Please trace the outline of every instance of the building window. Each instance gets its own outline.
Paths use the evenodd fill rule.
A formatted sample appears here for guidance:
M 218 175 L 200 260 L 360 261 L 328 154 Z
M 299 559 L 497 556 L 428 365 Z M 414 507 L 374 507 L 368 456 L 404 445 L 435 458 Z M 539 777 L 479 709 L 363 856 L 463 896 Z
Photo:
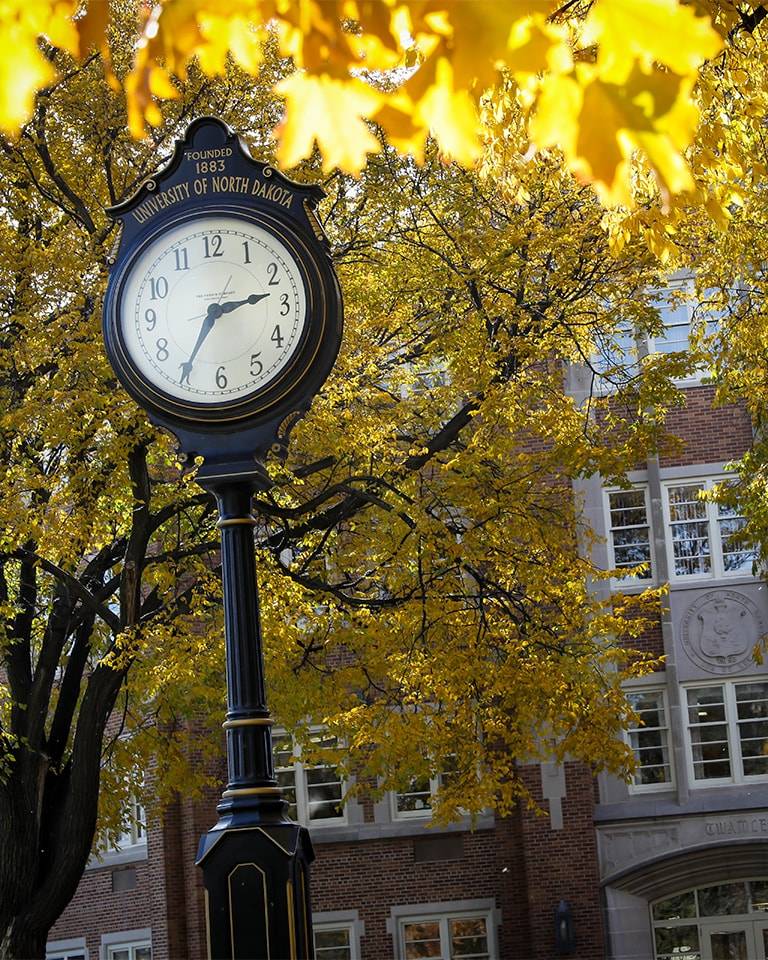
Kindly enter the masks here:
M 354 927 L 353 923 L 337 924 L 321 924 L 313 923 L 315 954 L 315 960 L 358 960 Z
M 310 764 L 302 762 L 300 749 L 291 736 L 284 732 L 276 732 L 273 736 L 273 743 L 276 778 L 289 804 L 288 816 L 306 825 L 341 824 L 346 823 L 346 809 L 343 804 L 344 784 L 336 767 L 330 764 Z M 322 731 L 311 733 L 311 741 L 316 747 L 332 751 L 337 745 L 336 738 Z
M 450 756 L 442 764 L 443 769 L 434 777 L 427 776 L 412 778 L 405 790 L 392 793 L 393 819 L 407 819 L 431 816 L 434 798 L 441 787 L 445 785 L 453 774 L 455 766 L 455 758 Z
M 123 850 L 130 847 L 147 843 L 146 814 L 144 806 L 136 797 L 132 796 L 129 801 L 125 827 L 118 836 L 115 848 L 119 850 Z
M 708 578 L 751 575 L 755 553 L 738 544 L 738 535 L 745 525 L 745 519 L 729 507 L 701 499 L 701 493 L 724 481 L 708 480 L 689 481 L 665 485 L 665 503 L 666 519 L 669 529 L 670 574 L 676 578 Z
M 106 833 L 100 835 L 98 846 L 99 855 L 114 854 L 134 851 L 146 846 L 147 842 L 146 811 L 139 799 L 132 795 L 129 799 L 122 820 L 122 828 L 119 834 L 113 839 L 109 839 Z
M 768 779 L 768 681 L 754 680 L 686 688 L 688 716 L 688 745 L 693 784 L 708 785 L 722 783 L 737 783 Z
M 651 904 L 651 915 L 654 937 L 654 960 L 701 960 L 705 958 L 752 958 L 765 956 L 764 950 L 768 943 L 768 918 L 768 879 L 758 879 L 736 882 L 728 881 L 706 887 L 688 890 Z
M 450 914 L 403 919 L 400 924 L 401 957 L 405 960 L 415 960 L 419 958 L 432 958 L 438 960 L 493 960 L 490 945 L 490 917 L 488 913 L 478 914 Z
M 712 302 L 696 300 L 694 288 L 694 278 L 690 276 L 682 277 L 671 278 L 664 288 L 650 292 L 649 302 L 658 312 L 662 325 L 658 333 L 648 334 L 629 321 L 620 322 L 611 333 L 598 337 L 591 363 L 592 368 L 610 382 L 617 373 L 622 380 L 639 373 L 639 355 L 644 354 L 666 354 L 687 352 L 690 347 L 691 334 L 697 323 L 705 322 L 707 335 L 711 335 L 716 332 L 722 313 Z M 686 380 L 699 378 L 700 372 L 691 374 Z
M 46 946 L 46 952 L 45 956 L 46 960 L 87 960 L 88 956 L 84 938 L 75 938 L 68 940 L 62 940 L 50 942 Z
M 669 745 L 669 728 L 665 694 L 663 690 L 645 690 L 627 693 L 628 701 L 640 719 L 635 726 L 630 726 L 627 731 L 627 736 L 638 766 L 633 774 L 632 787 L 633 792 L 646 792 L 662 789 L 668 789 L 672 782 L 671 755 Z
M 106 960 L 151 960 L 152 954 L 151 945 L 149 941 L 143 942 L 121 943 L 108 945 Z
M 619 570 L 632 568 L 642 564 L 647 564 L 646 569 L 627 578 L 631 581 L 647 581 L 653 579 L 652 549 L 649 516 L 648 492 L 646 487 L 638 487 L 627 490 L 607 491 L 609 562 L 611 568 Z

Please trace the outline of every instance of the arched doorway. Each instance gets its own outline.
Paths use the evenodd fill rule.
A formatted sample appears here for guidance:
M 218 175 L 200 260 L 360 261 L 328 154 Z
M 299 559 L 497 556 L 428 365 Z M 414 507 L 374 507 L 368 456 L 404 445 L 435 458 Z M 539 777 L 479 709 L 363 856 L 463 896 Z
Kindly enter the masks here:
M 607 877 L 603 881 L 610 949 L 609 956 L 616 960 L 768 960 L 768 943 L 765 929 L 768 925 L 768 837 L 757 835 L 751 839 L 684 847 L 672 853 L 650 859 Z M 744 831 L 763 822 L 758 816 L 751 814 L 738 823 Z
M 768 960 L 768 877 L 750 880 L 732 881 L 691 888 L 669 897 L 657 900 L 650 905 L 654 937 L 655 960 Z

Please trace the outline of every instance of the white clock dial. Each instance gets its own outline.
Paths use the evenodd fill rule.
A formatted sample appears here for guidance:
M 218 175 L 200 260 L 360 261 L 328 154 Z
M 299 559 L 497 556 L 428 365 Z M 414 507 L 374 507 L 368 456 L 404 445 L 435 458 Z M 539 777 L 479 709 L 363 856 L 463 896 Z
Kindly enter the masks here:
M 122 291 L 119 318 L 123 344 L 133 366 L 150 383 L 177 400 L 205 403 L 236 402 L 262 389 L 278 378 L 295 356 L 307 318 L 307 293 L 297 261 L 285 244 L 259 226 L 233 216 L 220 215 L 184 222 L 159 235 L 133 263 Z

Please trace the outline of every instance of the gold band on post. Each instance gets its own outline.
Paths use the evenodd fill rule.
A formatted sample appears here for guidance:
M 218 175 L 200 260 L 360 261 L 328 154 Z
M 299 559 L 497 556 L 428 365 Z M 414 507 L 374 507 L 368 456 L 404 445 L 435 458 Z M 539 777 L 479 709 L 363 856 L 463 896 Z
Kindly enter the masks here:
M 244 788 L 225 790 L 222 795 L 223 797 L 252 795 L 269 795 L 282 796 L 282 790 L 278 787 L 260 787 L 256 788 Z
M 241 517 L 225 519 L 220 519 L 215 526 L 219 529 L 230 526 L 245 525 L 256 526 L 258 522 L 255 517 L 251 516 L 246 517 Z
M 275 724 L 275 721 L 271 718 L 247 718 L 231 720 L 227 720 L 222 723 L 222 726 L 225 730 L 237 727 L 252 726 L 271 726 Z

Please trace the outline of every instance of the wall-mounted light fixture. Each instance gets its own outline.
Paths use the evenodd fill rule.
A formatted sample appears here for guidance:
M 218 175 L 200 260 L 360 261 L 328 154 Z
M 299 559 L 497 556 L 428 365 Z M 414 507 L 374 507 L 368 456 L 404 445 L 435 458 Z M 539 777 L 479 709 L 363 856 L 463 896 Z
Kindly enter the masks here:
M 576 945 L 575 927 L 570 903 L 562 899 L 555 909 L 555 947 L 558 955 L 568 955 L 575 953 Z

